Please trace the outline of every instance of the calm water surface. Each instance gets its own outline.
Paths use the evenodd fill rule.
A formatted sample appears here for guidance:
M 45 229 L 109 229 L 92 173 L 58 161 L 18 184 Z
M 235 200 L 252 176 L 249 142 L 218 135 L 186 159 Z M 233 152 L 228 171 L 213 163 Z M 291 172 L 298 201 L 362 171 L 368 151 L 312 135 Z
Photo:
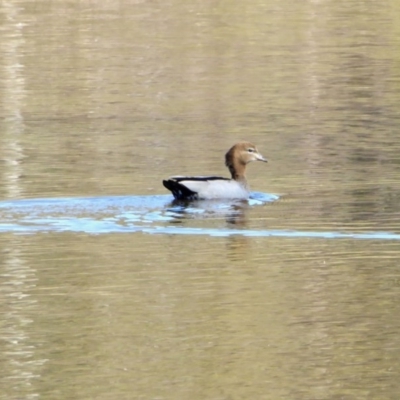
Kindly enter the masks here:
M 400 391 L 400 170 L 399 109 L 400 99 L 399 6 L 395 1 L 309 2 L 185 2 L 105 1 L 99 2 L 5 1 L 0 4 L 0 261 L 0 399 L 389 399 L 398 400 Z M 160 181 L 171 174 L 226 174 L 222 156 L 235 140 L 252 140 L 271 163 L 250 165 L 248 176 L 253 191 L 278 195 L 262 202 L 173 205 Z

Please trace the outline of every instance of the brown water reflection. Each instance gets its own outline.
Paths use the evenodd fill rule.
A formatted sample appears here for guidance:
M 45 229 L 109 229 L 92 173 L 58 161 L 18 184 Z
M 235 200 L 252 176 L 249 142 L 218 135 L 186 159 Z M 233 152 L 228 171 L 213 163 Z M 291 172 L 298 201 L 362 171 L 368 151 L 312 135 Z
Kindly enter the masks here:
M 364 393 L 360 387 L 366 378 L 373 393 L 385 393 L 395 375 L 398 322 L 396 318 L 398 285 L 398 245 L 394 243 L 369 242 L 368 247 L 361 242 L 313 240 L 296 240 L 295 245 L 279 239 L 258 240 L 236 237 L 230 239 L 177 237 L 136 235 L 130 244 L 123 235 L 84 236 L 60 234 L 21 237 L 19 246 L 24 252 L 13 259 L 30 267 L 31 274 L 20 283 L 21 300 L 8 298 L 4 324 L 14 334 L 19 327 L 19 341 L 10 339 L 5 352 L 5 384 L 20 376 L 14 365 L 20 358 L 30 385 L 20 388 L 21 393 L 41 392 L 44 398 L 54 398 L 62 391 L 64 397 L 104 397 L 105 388 L 124 397 L 171 397 L 171 386 L 176 397 L 211 397 L 271 393 L 287 397 L 323 397 L 330 393 Z
M 276 229 L 319 232 L 400 232 L 398 109 L 400 98 L 398 6 L 395 2 L 247 2 L 238 4 L 207 2 L 50 2 L 5 1 L 1 3 L 0 70 L 0 194 L 3 199 L 115 195 L 152 195 L 165 193 L 160 180 L 171 174 L 224 174 L 223 153 L 238 139 L 252 140 L 271 162 L 268 166 L 250 166 L 249 179 L 253 190 L 281 194 L 279 202 L 245 209 L 236 228 L 260 230 Z M 41 398 L 48 399 L 93 398 L 228 399 L 257 398 L 338 399 L 398 399 L 398 363 L 399 245 L 397 240 L 370 240 L 285 237 L 220 237 L 181 235 L 53 233 L 1 233 L 0 334 L 1 399 Z M 180 222 L 188 228 L 229 229 L 232 222 L 223 218 L 203 220 L 187 217 Z

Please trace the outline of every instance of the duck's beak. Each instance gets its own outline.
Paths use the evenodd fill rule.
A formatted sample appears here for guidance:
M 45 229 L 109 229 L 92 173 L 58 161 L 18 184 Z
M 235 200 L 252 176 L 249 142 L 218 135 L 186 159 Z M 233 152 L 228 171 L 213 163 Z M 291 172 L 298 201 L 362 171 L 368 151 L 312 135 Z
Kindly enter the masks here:
M 269 161 L 260 154 L 261 153 L 256 153 L 256 157 L 257 161 L 267 162 Z

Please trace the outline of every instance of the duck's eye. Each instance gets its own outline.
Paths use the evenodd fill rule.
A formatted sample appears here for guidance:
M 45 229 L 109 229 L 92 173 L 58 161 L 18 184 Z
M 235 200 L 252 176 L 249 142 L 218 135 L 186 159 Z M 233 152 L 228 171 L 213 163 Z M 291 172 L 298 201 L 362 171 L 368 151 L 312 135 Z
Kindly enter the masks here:
M 249 153 L 253 153 L 255 150 L 253 148 L 249 148 L 247 150 Z

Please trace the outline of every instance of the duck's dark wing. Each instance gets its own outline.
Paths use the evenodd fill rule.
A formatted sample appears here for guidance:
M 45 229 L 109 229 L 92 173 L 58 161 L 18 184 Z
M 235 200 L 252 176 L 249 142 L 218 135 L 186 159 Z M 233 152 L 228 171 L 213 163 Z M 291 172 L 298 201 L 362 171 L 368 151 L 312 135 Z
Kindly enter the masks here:
M 185 200 L 185 199 L 189 200 L 196 199 L 198 198 L 198 194 L 177 181 L 172 179 L 167 179 L 169 180 L 163 180 L 163 183 L 164 187 L 171 191 L 175 199 L 180 200 Z

